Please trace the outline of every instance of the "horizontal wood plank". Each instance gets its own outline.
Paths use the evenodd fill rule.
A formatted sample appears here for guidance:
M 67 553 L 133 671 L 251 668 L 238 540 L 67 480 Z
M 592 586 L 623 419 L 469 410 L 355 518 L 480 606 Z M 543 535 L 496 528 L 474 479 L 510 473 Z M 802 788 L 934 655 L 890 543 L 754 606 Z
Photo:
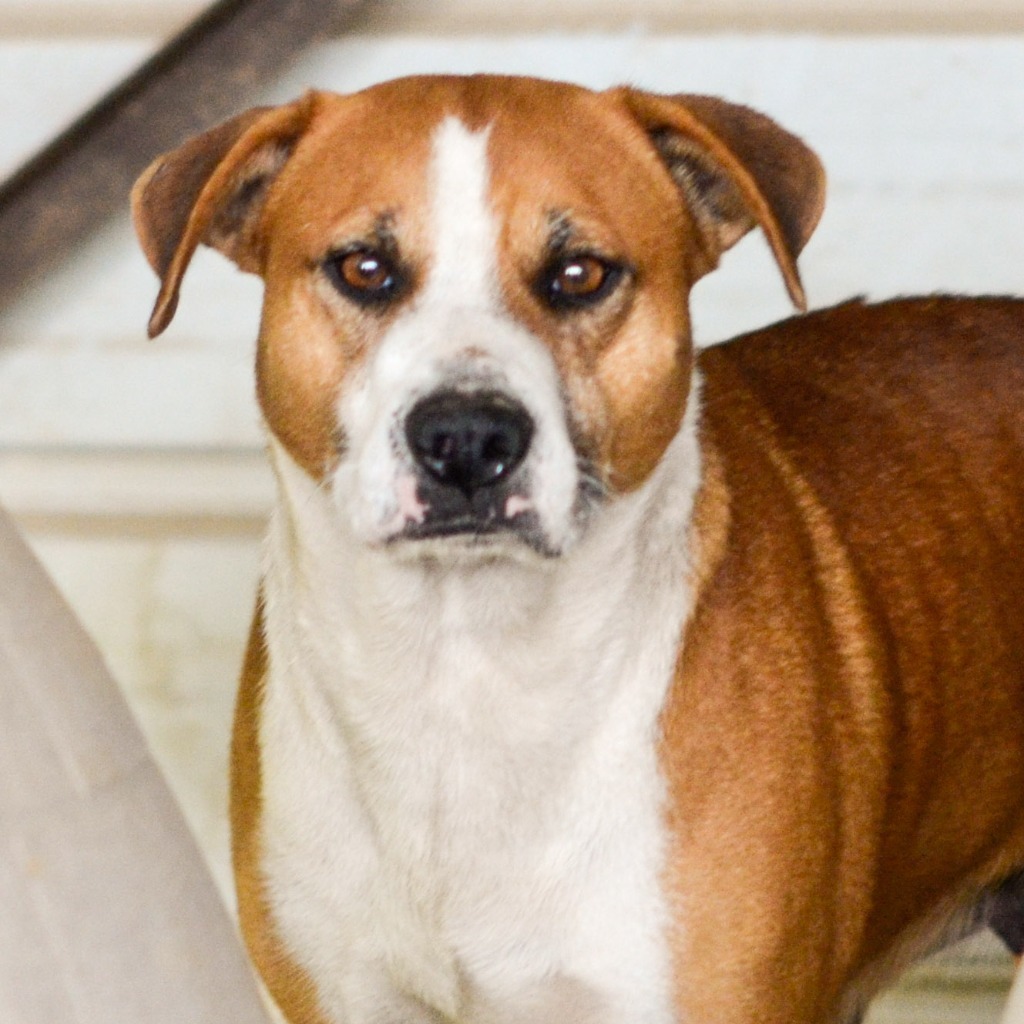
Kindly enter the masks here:
M 415 35 L 359 36 L 313 48 L 290 75 L 254 88 L 252 101 L 289 99 L 309 86 L 348 91 L 407 73 L 484 71 L 558 77 L 598 88 L 627 81 L 657 90 L 710 92 L 753 105 L 781 119 L 824 152 L 833 180 L 856 182 L 903 182 L 1013 186 L 1020 184 L 1024 136 L 1018 99 L 1024 89 L 1024 37 L 934 39 L 918 36 L 831 39 L 789 35 L 763 37 L 728 34 L 705 39 L 637 30 L 627 33 L 493 35 L 472 40 Z M 8 171 L 150 52 L 152 44 L 140 41 L 0 41 L 0 172 Z
M 994 33 L 1018 31 L 1024 26 L 1024 10 L 1017 0 L 908 0 L 897 5 L 883 0 L 736 0 L 637 0 L 627 5 L 618 0 L 515 0 L 380 0 L 358 23 L 359 30 L 376 33 L 421 32 L 445 36 L 533 31 L 623 31 L 640 25 L 656 31 L 705 32 L 810 32 L 832 34 L 896 32 L 959 33 Z M 0 36 L 71 37 L 126 36 L 169 37 L 208 5 L 200 0 L 1 0 L 0 5 Z
M 190 535 L 210 529 L 237 535 L 258 535 L 263 529 L 272 503 L 273 483 L 268 463 L 262 452 L 250 450 L 133 452 L 104 450 L 0 451 L 0 506 L 10 512 L 23 527 L 34 533 L 117 533 L 142 529 L 151 534 Z

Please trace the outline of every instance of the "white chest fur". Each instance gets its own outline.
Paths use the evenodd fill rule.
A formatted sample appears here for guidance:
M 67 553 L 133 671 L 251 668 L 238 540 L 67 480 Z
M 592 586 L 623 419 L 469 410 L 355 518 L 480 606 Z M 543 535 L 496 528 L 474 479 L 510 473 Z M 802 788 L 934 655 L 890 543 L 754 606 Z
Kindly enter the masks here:
M 656 474 L 642 490 L 605 510 L 573 552 L 550 563 L 405 560 L 355 544 L 340 524 L 327 490 L 315 488 L 279 447 L 274 453 L 281 494 L 268 545 L 265 596 L 270 665 L 260 731 L 264 780 L 262 835 L 270 903 L 285 942 L 316 982 L 328 1020 L 343 1024 L 404 1021 L 511 1022 L 663 1022 L 671 1020 L 664 906 L 659 884 L 662 848 L 662 791 L 656 759 L 657 718 L 673 668 L 688 602 L 686 534 L 699 469 L 692 404 L 687 421 Z

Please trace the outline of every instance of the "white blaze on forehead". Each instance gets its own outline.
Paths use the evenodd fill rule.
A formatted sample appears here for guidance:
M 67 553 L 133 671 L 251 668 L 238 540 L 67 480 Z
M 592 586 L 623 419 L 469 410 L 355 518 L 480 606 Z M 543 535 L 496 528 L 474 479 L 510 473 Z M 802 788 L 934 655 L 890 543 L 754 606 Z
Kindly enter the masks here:
M 474 305 L 492 305 L 497 298 L 496 229 L 489 199 L 488 129 L 473 132 L 455 117 L 447 117 L 434 132 L 431 170 L 431 229 L 434 251 L 425 298 Z
M 420 292 L 393 321 L 339 403 L 339 420 L 350 443 L 348 457 L 339 469 L 345 479 L 335 490 L 360 536 L 374 543 L 400 533 L 405 525 L 423 522 L 428 510 L 418 497 L 417 468 L 402 429 L 410 409 L 424 397 L 449 387 L 498 389 L 522 405 L 531 417 L 535 428 L 520 480 L 525 492 L 506 505 L 505 516 L 534 512 L 552 550 L 559 550 L 574 534 L 578 478 L 575 452 L 569 437 L 558 369 L 548 345 L 514 317 L 503 301 L 498 270 L 499 217 L 491 205 L 491 170 L 488 154 L 489 127 L 476 132 L 454 117 L 447 117 L 433 131 L 427 172 L 427 228 L 430 251 Z

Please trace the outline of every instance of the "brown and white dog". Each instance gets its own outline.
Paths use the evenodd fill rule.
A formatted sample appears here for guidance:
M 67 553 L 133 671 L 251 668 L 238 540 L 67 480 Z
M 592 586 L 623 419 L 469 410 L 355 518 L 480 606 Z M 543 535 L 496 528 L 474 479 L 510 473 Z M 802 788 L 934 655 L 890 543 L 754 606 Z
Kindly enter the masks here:
M 163 281 L 150 333 L 168 326 L 189 259 L 206 242 L 266 281 L 256 378 L 278 489 L 233 742 L 232 819 L 241 926 L 260 974 L 291 1024 L 806 1024 L 856 1020 L 871 995 L 920 953 L 986 922 L 1015 937 L 1015 876 L 1024 866 L 1024 302 L 941 298 L 838 306 L 695 355 L 686 305 L 690 288 L 753 225 L 763 229 L 795 302 L 803 304 L 795 260 L 823 208 L 823 172 L 811 151 L 764 116 L 715 99 L 484 76 L 401 79 L 346 97 L 312 92 L 291 105 L 244 114 L 157 161 L 136 187 L 133 206 L 144 249 Z

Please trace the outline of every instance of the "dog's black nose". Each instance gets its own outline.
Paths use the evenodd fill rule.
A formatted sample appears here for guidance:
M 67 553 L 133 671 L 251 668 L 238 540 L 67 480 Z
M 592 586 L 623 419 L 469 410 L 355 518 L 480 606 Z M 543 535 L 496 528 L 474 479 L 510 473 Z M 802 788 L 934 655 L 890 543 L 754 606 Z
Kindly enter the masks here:
M 406 433 L 409 447 L 417 463 L 435 480 L 444 485 L 461 491 L 467 498 L 477 491 L 497 484 L 511 475 L 526 455 L 533 433 L 533 422 L 525 408 L 505 395 L 493 392 L 475 393 L 441 392 L 422 400 L 413 407 L 406 420 Z

